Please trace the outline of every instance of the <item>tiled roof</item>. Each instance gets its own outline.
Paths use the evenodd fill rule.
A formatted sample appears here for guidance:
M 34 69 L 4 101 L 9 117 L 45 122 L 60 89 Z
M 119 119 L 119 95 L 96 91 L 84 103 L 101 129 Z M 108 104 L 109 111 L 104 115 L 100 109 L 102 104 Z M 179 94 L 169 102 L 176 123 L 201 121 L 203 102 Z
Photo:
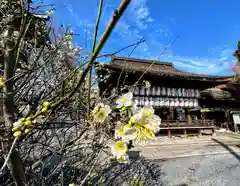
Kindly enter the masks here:
M 218 88 L 208 88 L 210 89 L 206 89 L 200 92 L 200 95 L 203 96 L 207 95 L 212 97 L 213 99 L 218 100 L 228 100 L 233 99 L 231 93 L 227 91 L 222 90 Z
M 114 71 L 124 70 L 124 71 L 132 73 L 142 73 L 146 71 L 147 70 L 146 74 L 148 74 L 160 76 L 177 76 L 181 78 L 188 78 L 195 79 L 210 80 L 222 81 L 226 82 L 232 79 L 234 77 L 232 76 L 214 76 L 202 74 L 198 74 L 181 71 L 175 68 L 172 63 L 156 61 L 152 60 L 147 60 L 123 57 L 113 56 L 110 64 L 105 64 L 103 69 L 108 69 Z

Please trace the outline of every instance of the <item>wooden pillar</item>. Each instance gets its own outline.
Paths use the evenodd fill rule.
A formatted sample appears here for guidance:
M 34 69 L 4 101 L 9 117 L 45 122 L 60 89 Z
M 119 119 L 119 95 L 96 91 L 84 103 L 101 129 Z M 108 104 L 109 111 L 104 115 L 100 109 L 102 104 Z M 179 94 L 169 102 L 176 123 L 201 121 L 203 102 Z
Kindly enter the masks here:
M 168 137 L 171 138 L 171 129 L 168 128 Z
M 174 111 L 175 110 L 171 109 L 171 120 L 174 120 Z
M 203 112 L 202 113 L 203 123 L 205 127 L 206 125 L 206 114 L 207 113 Z
M 229 130 L 230 122 L 231 124 L 230 119 L 230 114 L 229 110 L 227 110 L 225 111 L 226 115 L 227 125 L 227 130 Z
M 200 129 L 198 129 L 198 136 L 202 136 L 202 130 Z
M 188 116 L 187 114 L 188 120 L 188 125 L 191 125 L 192 123 L 192 117 L 189 111 L 188 112 Z
M 184 137 L 187 137 L 187 129 L 184 129 Z
M 170 120 L 174 120 L 174 112 L 173 108 L 171 108 L 169 109 L 170 113 Z

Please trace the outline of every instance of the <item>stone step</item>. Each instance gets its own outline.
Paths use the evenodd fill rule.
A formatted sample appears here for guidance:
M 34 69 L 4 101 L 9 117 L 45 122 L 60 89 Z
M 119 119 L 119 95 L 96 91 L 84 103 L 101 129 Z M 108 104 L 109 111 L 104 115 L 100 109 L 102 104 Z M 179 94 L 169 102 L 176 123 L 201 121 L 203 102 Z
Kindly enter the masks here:
M 187 148 L 195 146 L 219 146 L 220 144 L 214 141 L 205 141 L 201 143 L 197 142 L 197 143 L 192 142 L 194 143 L 178 144 L 162 144 L 158 143 L 152 144 L 147 144 L 143 146 L 138 145 L 134 148 L 140 149 L 156 147 L 167 148 L 173 148 L 178 147 L 176 148 L 183 147 L 187 147 Z M 226 145 L 239 145 L 240 143 L 240 141 L 234 141 L 220 140 L 222 141 L 218 141 Z
M 167 140 L 155 139 L 157 140 L 147 142 L 144 146 L 177 146 L 186 145 L 186 144 L 190 146 L 192 145 L 199 144 L 203 144 L 214 143 L 218 144 L 218 143 L 214 141 L 214 139 L 225 144 L 225 143 L 229 144 L 228 143 L 240 144 L 240 139 L 236 139 L 232 138 L 230 139 L 226 137 L 227 138 L 223 138 L 223 137 L 221 138 L 203 139 L 198 139 L 190 140 L 192 139 L 182 140 Z M 137 145 L 137 147 L 142 147 L 142 145 Z
M 223 153 L 227 153 L 230 151 L 225 148 L 221 146 L 211 146 L 213 147 L 203 148 L 197 148 L 179 149 L 168 150 L 162 149 L 149 149 L 146 151 L 140 151 L 140 155 L 141 155 L 148 159 L 166 159 L 180 157 L 195 156 L 199 155 L 216 154 Z M 229 150 L 230 148 L 232 152 L 233 150 L 235 153 L 240 152 L 240 149 L 232 146 L 229 146 Z
M 141 148 L 134 148 L 134 150 L 143 151 L 141 152 L 157 151 L 170 151 L 183 150 L 183 151 L 187 150 L 200 149 L 202 148 L 207 149 L 207 148 L 209 149 L 217 147 L 220 147 L 225 148 L 223 147 L 222 146 L 218 144 L 214 144 L 202 145 L 198 144 L 200 145 L 188 146 L 177 146 L 169 147 L 165 147 L 159 146 L 161 147 L 152 146 Z M 233 148 L 235 144 L 231 143 L 233 144 L 228 144 L 228 146 L 233 146 Z M 237 148 L 236 145 L 235 147 Z

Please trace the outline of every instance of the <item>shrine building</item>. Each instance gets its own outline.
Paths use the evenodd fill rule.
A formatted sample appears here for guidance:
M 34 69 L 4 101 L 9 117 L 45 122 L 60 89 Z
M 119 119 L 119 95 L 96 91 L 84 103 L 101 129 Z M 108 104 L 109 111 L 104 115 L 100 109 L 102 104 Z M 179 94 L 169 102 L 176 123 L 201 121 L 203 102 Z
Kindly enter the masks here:
M 97 65 L 96 71 L 99 78 L 99 90 L 101 96 L 107 98 L 116 92 L 133 91 L 135 104 L 139 106 L 145 106 L 150 105 L 154 107 L 156 114 L 160 116 L 162 120 L 160 133 L 167 133 L 170 138 L 174 134 L 178 135 L 205 134 L 210 134 L 214 133 L 215 128 L 226 128 L 237 132 L 240 121 L 240 107 L 238 94 L 240 95 L 238 81 L 234 81 L 234 76 L 216 76 L 191 73 L 182 71 L 175 68 L 172 63 L 123 57 L 113 56 L 111 60 L 110 64 Z M 147 87 L 145 82 L 149 82 L 151 86 Z

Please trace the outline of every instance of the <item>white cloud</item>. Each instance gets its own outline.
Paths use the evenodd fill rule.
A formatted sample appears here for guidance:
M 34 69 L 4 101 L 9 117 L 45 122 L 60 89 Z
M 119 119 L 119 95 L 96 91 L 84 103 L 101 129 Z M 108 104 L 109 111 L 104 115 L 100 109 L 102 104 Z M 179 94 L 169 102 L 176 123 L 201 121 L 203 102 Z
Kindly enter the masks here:
M 139 29 L 143 30 L 147 29 L 149 23 L 153 22 L 155 20 L 150 16 L 150 12 L 149 9 L 147 5 L 147 0 L 133 0 L 131 6 L 131 12 L 133 12 L 135 16 L 135 20 L 136 24 L 137 25 Z
M 201 74 L 218 75 L 232 75 L 233 73 L 231 69 L 232 64 L 236 61 L 233 56 L 232 54 L 234 50 L 234 49 L 233 49 L 226 46 L 222 47 L 214 47 L 209 49 L 207 57 L 193 57 L 183 56 L 177 55 L 173 53 L 172 54 L 165 57 L 164 58 L 165 61 L 168 61 L 173 63 L 177 69 L 185 71 L 190 72 Z M 212 57 L 208 56 L 212 55 Z
M 225 61 L 229 59 L 230 58 L 232 58 L 232 56 L 234 49 L 228 48 L 226 48 L 222 50 L 220 54 L 220 58 L 221 56 L 220 61 Z
M 146 21 L 149 23 L 153 22 L 155 20 L 151 17 L 149 17 Z
M 218 75 L 231 75 L 232 73 L 230 66 L 231 66 L 229 61 L 221 61 L 222 57 L 212 59 L 200 58 L 193 58 L 177 56 L 168 56 L 166 59 L 174 64 L 177 69 L 185 71 L 190 72 L 201 74 Z

